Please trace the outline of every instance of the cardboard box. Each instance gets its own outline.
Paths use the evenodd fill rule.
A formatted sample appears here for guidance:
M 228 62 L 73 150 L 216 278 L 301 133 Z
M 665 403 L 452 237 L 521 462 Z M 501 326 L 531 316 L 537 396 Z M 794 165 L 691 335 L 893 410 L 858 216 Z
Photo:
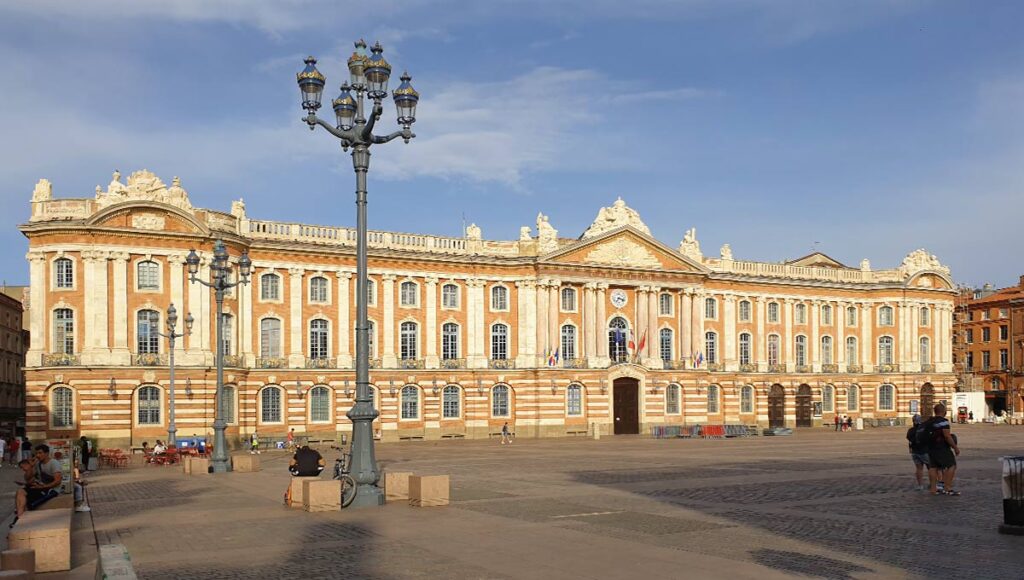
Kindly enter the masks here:
M 340 509 L 341 481 L 332 479 L 328 480 L 313 479 L 309 479 L 303 482 L 303 509 L 308 512 L 336 511 Z
M 238 472 L 256 472 L 260 471 L 260 456 L 249 454 L 232 455 L 232 463 L 233 471 Z
M 292 476 L 290 485 L 291 507 L 296 508 L 303 508 L 304 496 L 304 482 L 314 480 L 319 480 L 319 477 L 300 477 Z
M 26 512 L 8 534 L 8 549 L 31 549 L 35 551 L 35 572 L 67 571 L 71 569 L 71 554 L 70 533 L 72 509 L 55 509 Z
M 418 476 L 414 475 L 409 478 L 409 502 L 411 506 L 418 507 L 444 506 L 449 504 L 450 488 L 448 475 Z
M 409 500 L 409 479 L 413 474 L 410 472 L 392 472 L 386 471 L 384 477 L 385 497 L 386 501 L 405 500 Z

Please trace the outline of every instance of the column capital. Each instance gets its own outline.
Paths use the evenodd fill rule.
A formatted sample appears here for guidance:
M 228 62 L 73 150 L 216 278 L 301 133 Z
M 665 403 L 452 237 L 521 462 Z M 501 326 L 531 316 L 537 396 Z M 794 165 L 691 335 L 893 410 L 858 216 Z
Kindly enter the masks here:
M 85 250 L 80 253 L 82 260 L 86 262 L 95 262 L 106 261 L 109 257 L 109 252 L 100 250 Z
M 726 303 L 735 303 L 738 299 L 739 298 L 735 295 L 730 294 L 723 297 L 723 298 Z
M 334 273 L 339 280 L 342 279 L 348 280 L 353 277 L 353 273 L 348 271 L 338 271 Z
M 44 252 L 36 250 L 33 250 L 26 253 L 25 258 L 30 262 L 41 262 L 45 261 L 46 257 Z
M 394 282 L 397 278 L 397 276 L 389 273 L 390 274 L 383 274 L 381 277 L 382 281 L 387 282 Z
M 481 288 L 486 285 L 486 281 L 482 279 L 476 278 L 471 278 L 466 280 L 466 286 L 470 288 Z
M 523 289 L 532 289 L 538 286 L 537 280 L 527 279 L 525 280 L 519 280 L 515 281 L 515 287 Z
M 584 289 L 592 292 L 596 290 L 597 288 L 597 283 L 593 282 L 588 282 L 583 285 Z
M 288 269 L 289 275 L 294 278 L 298 277 L 302 277 L 305 271 L 303 268 L 292 267 Z
M 184 265 L 186 261 L 184 255 L 180 254 L 168 254 L 167 259 L 168 263 L 176 266 L 180 266 Z
M 604 292 L 608 290 L 609 288 L 609 284 L 605 282 L 599 282 L 594 285 L 596 285 L 596 289 L 600 292 Z
M 439 280 L 439 277 L 431 274 L 426 276 L 425 279 L 426 284 L 430 285 L 434 285 L 438 284 Z

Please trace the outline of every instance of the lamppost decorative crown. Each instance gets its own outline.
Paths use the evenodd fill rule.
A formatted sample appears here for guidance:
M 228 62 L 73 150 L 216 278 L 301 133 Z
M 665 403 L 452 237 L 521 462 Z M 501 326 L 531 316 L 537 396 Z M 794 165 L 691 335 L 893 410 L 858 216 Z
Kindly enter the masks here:
M 383 49 L 378 41 L 371 49 L 372 54 L 367 61 L 364 69 L 364 73 L 370 97 L 375 99 L 379 99 L 387 95 L 387 85 L 391 72 L 391 66 L 382 55 Z
M 348 66 L 350 73 L 350 82 L 353 88 L 360 91 L 365 85 L 366 80 L 364 75 L 364 71 L 368 58 L 366 54 L 366 42 L 361 39 L 355 42 L 355 50 L 348 60 Z
M 406 72 L 399 78 L 402 82 L 393 92 L 393 97 L 396 107 L 398 115 L 398 124 L 407 127 L 415 122 L 415 116 L 416 108 L 419 98 L 419 93 L 411 86 L 411 76 Z
M 353 126 L 358 107 L 357 103 L 350 93 L 350 87 L 347 83 L 340 86 L 340 94 L 331 102 L 337 118 L 337 128 L 344 130 L 348 129 Z
M 302 98 L 302 108 L 312 113 L 320 108 L 322 95 L 326 80 L 325 76 L 317 70 L 315 65 L 317 61 L 313 56 L 309 56 L 304 60 L 306 67 L 296 75 Z

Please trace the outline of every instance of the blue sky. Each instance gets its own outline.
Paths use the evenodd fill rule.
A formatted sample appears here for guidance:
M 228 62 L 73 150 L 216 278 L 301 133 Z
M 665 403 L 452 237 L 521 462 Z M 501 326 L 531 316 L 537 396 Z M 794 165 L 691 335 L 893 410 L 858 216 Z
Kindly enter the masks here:
M 337 225 L 354 225 L 352 162 L 324 132 L 305 129 L 294 77 L 306 53 L 320 57 L 331 97 L 346 75 L 343 64 L 355 39 L 380 40 L 397 73 L 407 68 L 422 95 L 412 144 L 393 143 L 374 149 L 370 178 L 371 228 L 459 236 L 464 216 L 481 227 L 485 238 L 512 239 L 542 211 L 563 236 L 576 237 L 619 195 L 639 212 L 656 237 L 673 247 L 694 225 L 706 255 L 729 242 L 737 259 L 777 261 L 820 250 L 852 266 L 866 256 L 876 268 L 895 267 L 909 251 L 923 246 L 951 267 L 959 283 L 1011 285 L 1024 270 L 1020 227 L 1024 201 L 1024 2 L 978 2 L 783 0 L 497 0 L 470 2 L 422 0 L 359 2 L 316 0 L 32 1 L 0 4 L 0 195 L 2 200 L 0 274 L 9 284 L 27 282 L 26 241 L 15 226 L 27 220 L 32 186 L 42 176 L 53 181 L 55 197 L 90 197 L 96 185 L 109 183 L 111 170 L 151 169 L 166 181 L 179 175 L 195 205 L 226 210 L 241 196 L 253 218 Z M 388 102 L 382 125 L 394 130 L 393 104 Z

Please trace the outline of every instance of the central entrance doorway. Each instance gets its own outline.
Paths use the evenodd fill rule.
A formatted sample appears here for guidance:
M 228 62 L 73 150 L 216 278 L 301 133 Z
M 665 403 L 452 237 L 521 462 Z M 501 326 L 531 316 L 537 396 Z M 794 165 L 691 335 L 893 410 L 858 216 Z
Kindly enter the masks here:
M 799 386 L 796 398 L 796 427 L 813 427 L 812 416 L 812 395 L 810 385 L 803 384 Z
M 620 378 L 613 381 L 613 400 L 614 434 L 639 434 L 639 413 L 638 398 L 639 380 L 631 378 Z
M 772 386 L 768 396 L 768 403 L 769 427 L 773 428 L 785 426 L 785 392 L 783 386 L 776 384 Z

